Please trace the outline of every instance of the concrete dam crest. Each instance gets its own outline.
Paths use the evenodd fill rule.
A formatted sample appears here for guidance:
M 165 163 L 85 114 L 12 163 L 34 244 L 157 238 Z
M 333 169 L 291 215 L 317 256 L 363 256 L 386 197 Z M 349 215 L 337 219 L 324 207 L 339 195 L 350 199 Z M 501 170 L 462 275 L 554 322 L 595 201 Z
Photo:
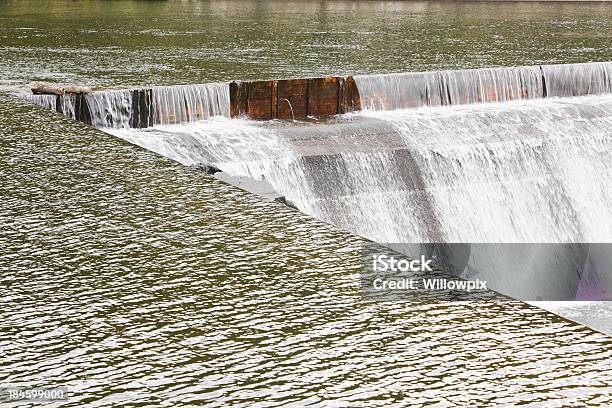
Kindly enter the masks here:
M 238 117 L 262 120 L 323 118 L 363 110 L 388 110 L 430 106 L 439 106 L 508 101 L 550 97 L 567 97 L 612 93 L 612 62 L 490 68 L 375 75 L 259 81 L 238 81 L 197 85 L 187 85 L 90 92 L 79 92 L 78 87 L 57 88 L 56 94 L 45 94 L 49 88 L 32 88 L 36 92 L 44 92 L 27 97 L 33 102 L 96 127 L 139 128 L 204 120 L 215 116 Z

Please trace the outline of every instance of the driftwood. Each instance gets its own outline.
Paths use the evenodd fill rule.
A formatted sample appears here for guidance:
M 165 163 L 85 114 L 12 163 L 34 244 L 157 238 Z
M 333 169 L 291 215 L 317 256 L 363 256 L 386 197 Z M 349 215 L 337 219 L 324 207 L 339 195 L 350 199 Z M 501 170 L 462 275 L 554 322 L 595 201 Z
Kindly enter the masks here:
M 83 86 L 71 85 L 66 85 L 63 87 L 65 93 L 74 93 L 72 94 L 81 93 L 88 93 L 92 92 L 91 88 Z
M 91 92 L 91 88 L 87 87 L 72 85 L 61 85 L 57 84 L 36 82 L 31 85 L 31 89 L 34 94 L 43 94 L 62 95 L 66 93 L 70 93 L 74 94 L 79 93 L 87 93 Z

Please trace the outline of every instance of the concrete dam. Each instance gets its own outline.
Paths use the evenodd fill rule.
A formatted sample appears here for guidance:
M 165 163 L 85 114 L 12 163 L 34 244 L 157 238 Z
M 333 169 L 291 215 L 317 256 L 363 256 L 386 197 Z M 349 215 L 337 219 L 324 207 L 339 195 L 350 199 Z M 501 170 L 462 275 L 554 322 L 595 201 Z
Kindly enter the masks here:
M 275 119 L 301 119 L 325 117 L 368 109 L 377 110 L 389 110 L 429 106 L 438 106 L 507 101 L 551 97 L 568 97 L 609 93 L 611 86 L 610 63 L 575 64 L 424 72 L 395 74 L 259 81 L 236 81 L 227 83 L 162 87 L 95 92 L 73 92 L 57 87 L 54 91 L 58 95 L 44 93 L 29 98 L 34 102 L 96 127 L 125 127 L 142 128 L 158 125 L 191 122 L 219 116 L 266 120 Z
M 185 164 L 210 166 L 231 177 L 263 181 L 301 211 L 339 227 L 383 244 L 412 244 L 405 252 L 413 256 L 421 243 L 526 243 L 539 245 L 493 248 L 472 247 L 466 267 L 456 270 L 463 277 L 481 276 L 492 281 L 492 288 L 518 298 L 558 300 L 578 299 L 578 293 L 597 293 L 597 300 L 612 300 L 612 281 L 607 270 L 580 267 L 596 259 L 608 259 L 609 253 L 593 244 L 612 241 L 612 226 L 607 215 L 612 207 L 612 62 L 539 66 L 266 81 L 258 81 L 28 96 L 32 101 Z M 524 259 L 511 270 L 501 266 L 499 259 Z M 580 250 L 544 247 L 549 243 L 582 245 Z M 544 253 L 558 261 L 543 265 L 535 259 Z

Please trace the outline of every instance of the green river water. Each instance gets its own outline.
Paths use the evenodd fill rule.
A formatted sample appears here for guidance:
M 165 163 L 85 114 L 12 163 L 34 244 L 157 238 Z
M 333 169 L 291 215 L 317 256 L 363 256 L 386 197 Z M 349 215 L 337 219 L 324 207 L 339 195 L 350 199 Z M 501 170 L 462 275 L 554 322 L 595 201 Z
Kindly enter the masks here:
M 42 405 L 67 407 L 146 406 L 330 406 L 413 406 L 474 406 L 529 404 L 612 404 L 612 338 L 519 301 L 443 302 L 373 302 L 362 299 L 359 285 L 360 247 L 366 241 L 275 202 L 270 202 L 102 132 L 0 93 L 0 386 L 69 387 L 69 399 Z M 612 5 L 579 3 L 308 2 L 240 1 L 203 2 L 5 1 L 0 3 L 0 84 L 6 92 L 21 88 L 36 80 L 77 83 L 102 88 L 146 84 L 200 83 L 223 80 L 408 71 L 412 70 L 612 60 Z M 1 406 L 14 407 L 41 405 L 6 401 Z

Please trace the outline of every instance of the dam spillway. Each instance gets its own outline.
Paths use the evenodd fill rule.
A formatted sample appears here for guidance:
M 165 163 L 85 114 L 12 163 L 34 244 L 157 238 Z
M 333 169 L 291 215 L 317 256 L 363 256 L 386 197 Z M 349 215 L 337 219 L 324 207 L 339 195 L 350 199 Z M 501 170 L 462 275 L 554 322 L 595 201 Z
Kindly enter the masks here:
M 575 64 L 357 76 L 349 81 L 353 99 L 360 101 L 360 113 L 336 116 L 333 120 L 292 122 L 248 120 L 248 115 L 235 115 L 236 83 L 227 83 L 56 95 L 32 95 L 32 101 L 76 119 L 85 116 L 93 126 L 105 129 L 183 163 L 212 165 L 231 174 L 266 181 L 303 211 L 379 242 L 598 242 L 612 236 L 612 226 L 596 220 L 596 212 L 605 212 L 610 200 L 609 148 L 612 110 L 612 63 Z M 308 87 L 339 87 L 339 81 L 307 82 Z M 261 83 L 242 83 L 247 99 L 255 96 L 248 89 Z M 287 93 L 288 86 L 275 84 L 276 91 Z M 303 112 L 294 99 L 293 114 Z M 313 97 L 301 87 L 299 95 Z
M 501 68 L 486 68 L 471 70 L 440 71 L 378 75 L 365 75 L 353 77 L 360 96 L 362 109 L 389 110 L 411 108 L 423 106 L 438 106 L 500 102 L 550 97 L 566 97 L 605 94 L 612 92 L 612 63 L 586 63 L 582 64 L 548 65 Z
M 450 107 L 431 109 L 364 113 L 332 123 L 316 124 L 292 124 L 222 119 L 185 125 L 166 126 L 140 130 L 118 129 L 111 132 L 187 165 L 210 163 L 229 173 L 266 180 L 303 211 L 379 242 L 598 242 L 612 235 L 612 226 L 598 220 L 597 214 L 605 211 L 609 202 L 610 171 L 612 134 L 612 96 L 600 96 Z
M 362 76 L 352 77 L 353 99 L 360 101 L 359 112 L 303 121 L 250 120 L 248 115 L 233 116 L 231 84 L 221 84 L 158 88 L 152 90 L 97 92 L 85 95 L 36 96 L 65 114 L 78 116 L 78 100 L 86 101 L 92 125 L 187 165 L 210 165 L 230 175 L 264 181 L 299 210 L 351 232 L 381 243 L 592 243 L 612 240 L 612 226 L 603 215 L 612 207 L 612 104 L 611 63 L 578 64 Z M 522 269 L 521 286 L 501 275 L 487 276 L 495 282 L 494 288 L 517 297 L 547 288 L 534 286 L 528 266 Z M 555 269 L 546 279 L 567 282 L 556 294 L 576 292 L 582 277 L 573 268 Z M 149 106 L 146 126 L 132 126 L 136 119 L 143 121 L 141 106 Z M 612 282 L 598 282 L 606 297 Z M 258 93 L 258 101 L 263 107 L 270 94 Z M 292 103 L 293 115 L 305 111 Z M 310 93 L 301 88 L 299 94 L 308 100 Z M 56 102 L 73 99 L 77 105 Z
M 529 243 L 528 251 L 508 245 L 471 253 L 476 265 L 470 273 L 490 281 L 491 288 L 520 299 L 573 300 L 587 273 L 574 267 L 584 262 L 584 255 L 558 254 L 545 248 L 546 243 L 588 243 L 609 242 L 612 236 L 612 225 L 606 216 L 612 206 L 612 95 L 573 97 L 389 111 L 367 111 L 339 119 L 334 123 L 310 123 L 264 122 L 223 118 L 183 125 L 160 126 L 146 129 L 107 129 L 110 133 L 187 165 L 210 164 L 232 175 L 265 181 L 301 211 L 346 230 L 383 244 L 412 243 Z M 610 299 L 612 285 L 608 275 L 600 274 L 591 285 L 599 299 Z M 520 268 L 507 267 L 519 259 L 523 261 Z M 552 264 L 542 265 L 540 258 L 555 260 Z M 414 247 L 408 247 L 405 253 L 414 256 Z
M 131 128 L 143 128 L 163 124 L 174 124 L 204 120 L 214 116 L 241 117 L 260 120 L 322 118 L 363 110 L 389 110 L 431 106 L 439 106 L 499 102 L 550 97 L 569 97 L 612 93 L 612 62 L 491 68 L 339 77 L 258 81 L 236 81 L 225 83 L 174 86 L 55 95 L 32 95 L 27 98 L 35 103 L 96 127 Z
M 48 109 L 54 110 L 67 116 L 98 128 L 144 128 L 157 125 L 184 123 L 207 119 L 217 116 L 230 116 L 229 107 L 229 91 L 228 84 L 215 84 L 191 85 L 137 89 L 115 90 L 72 94 L 68 93 L 60 95 L 40 94 L 30 95 L 27 99 Z

